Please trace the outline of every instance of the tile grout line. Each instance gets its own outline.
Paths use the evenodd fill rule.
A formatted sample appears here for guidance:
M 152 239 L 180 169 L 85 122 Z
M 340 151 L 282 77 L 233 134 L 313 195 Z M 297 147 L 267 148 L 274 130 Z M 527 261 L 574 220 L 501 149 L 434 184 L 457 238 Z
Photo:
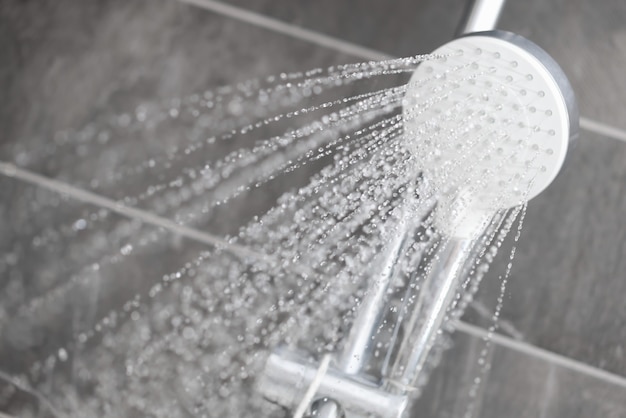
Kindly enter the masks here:
M 511 321 L 500 318 L 498 318 L 498 326 L 499 330 L 505 333 L 510 337 L 518 341 L 523 341 L 525 338 L 522 332 L 517 329 Z M 487 318 L 493 320 L 494 313 L 490 311 L 488 307 L 481 301 L 473 298 L 469 305 L 470 308 L 474 309 L 475 312 L 483 318 Z
M 75 200 L 109 210 L 125 217 L 138 220 L 151 225 L 162 228 L 181 236 L 220 249 L 226 249 L 237 255 L 264 261 L 272 261 L 268 255 L 258 253 L 246 247 L 229 242 L 223 238 L 179 224 L 171 220 L 137 208 L 127 206 L 108 198 L 51 178 L 20 168 L 13 164 L 0 161 L 0 174 L 64 195 L 71 197 Z
M 453 328 L 466 334 L 481 338 L 485 338 L 489 337 L 495 343 L 499 345 L 529 356 L 530 357 L 539 358 L 549 363 L 557 364 L 563 367 L 588 376 L 626 388 L 626 377 L 616 374 L 607 371 L 556 353 L 530 344 L 515 340 L 497 333 L 491 333 L 477 326 L 461 321 L 456 321 L 451 324 Z
M 397 57 L 311 30 L 302 28 L 243 8 L 226 4 L 220 1 L 212 0 L 177 0 L 177 1 L 215 12 L 215 13 L 259 27 L 305 41 L 340 52 L 349 54 L 363 59 L 374 60 L 389 60 Z M 580 129 L 626 143 L 626 131 L 611 125 L 580 116 Z
M 613 139 L 626 142 L 626 131 L 609 125 L 604 123 L 580 116 L 580 125 L 581 129 L 585 130 Z
M 185 3 L 209 10 L 222 15 L 259 27 L 263 28 L 289 36 L 293 38 L 305 40 L 318 45 L 337 51 L 362 58 L 376 61 L 393 59 L 394 57 L 390 55 L 345 41 L 323 34 L 286 23 L 277 19 L 272 18 L 247 10 L 221 2 L 212 0 L 179 0 L 180 2 Z
M 45 397 L 42 393 L 32 388 L 28 385 L 21 382 L 14 377 L 0 370 L 0 380 L 2 380 L 6 383 L 13 386 L 18 389 L 34 397 L 52 413 L 53 417 L 58 418 L 65 417 L 65 415 L 62 415 L 55 407 L 49 399 Z M 0 411 L 0 418 L 18 418 L 11 415 L 8 415 Z

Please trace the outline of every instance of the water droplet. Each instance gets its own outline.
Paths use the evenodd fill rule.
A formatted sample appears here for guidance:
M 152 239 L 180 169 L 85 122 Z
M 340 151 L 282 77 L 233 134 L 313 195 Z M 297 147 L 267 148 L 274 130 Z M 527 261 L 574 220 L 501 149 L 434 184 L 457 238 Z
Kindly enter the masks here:
M 187 339 L 188 340 L 194 339 L 196 337 L 196 333 L 195 330 L 191 327 L 185 327 L 183 330 L 182 334 L 183 338 Z
M 77 219 L 79 220 L 75 221 L 72 227 L 75 231 L 85 230 L 83 229 L 85 229 L 87 225 L 87 221 L 84 219 Z

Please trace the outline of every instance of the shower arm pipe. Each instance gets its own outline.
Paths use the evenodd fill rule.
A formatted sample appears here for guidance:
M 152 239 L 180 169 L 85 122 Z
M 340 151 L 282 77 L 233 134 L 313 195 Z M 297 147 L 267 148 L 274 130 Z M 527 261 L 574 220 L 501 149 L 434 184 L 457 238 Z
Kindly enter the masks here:
M 483 226 L 476 235 L 450 237 L 442 254 L 440 262 L 435 266 L 427 281 L 435 284 L 432 294 L 432 303 L 427 307 L 425 313 L 418 309 L 414 311 L 412 316 L 409 320 L 406 337 L 400 343 L 400 348 L 397 354 L 391 370 L 390 378 L 387 382 L 388 390 L 404 392 L 408 388 L 412 388 L 416 383 L 426 363 L 436 338 L 437 334 L 446 320 L 450 303 L 458 291 L 465 259 L 471 253 L 477 239 L 487 227 Z M 470 33 L 494 30 L 498 21 L 506 0 L 469 0 L 455 36 L 460 36 Z M 491 217 L 489 216 L 482 220 L 483 225 L 488 225 Z
M 382 265 L 377 275 L 372 278 L 367 294 L 360 305 L 343 348 L 335 357 L 335 367 L 346 375 L 356 376 L 363 373 L 365 365 L 371 360 L 374 351 L 373 338 L 387 308 L 388 298 L 388 291 L 394 279 L 398 273 L 399 260 L 406 247 L 409 235 L 412 230 L 411 224 L 408 219 L 407 210 L 408 203 L 405 202 L 402 209 L 403 214 L 397 227 L 398 235 L 393 239 L 382 257 Z M 335 418 L 341 416 L 340 411 L 341 406 L 333 399 L 329 399 L 327 402 L 320 404 L 316 411 L 315 415 L 320 418 Z
M 391 372 L 387 377 L 387 390 L 392 393 L 407 394 L 414 390 L 421 374 L 427 362 L 440 330 L 448 318 L 451 302 L 460 290 L 460 285 L 464 277 L 464 269 L 466 262 L 473 250 L 478 239 L 486 228 L 486 226 L 473 236 L 451 236 L 444 245 L 442 252 L 438 255 L 439 261 L 433 265 L 430 273 L 424 280 L 425 285 L 430 287 L 429 303 L 421 309 L 417 306 L 412 311 L 405 329 L 405 337 L 399 342 L 400 347 L 391 367 Z M 485 225 L 490 222 L 486 220 Z
M 402 232 L 393 239 L 382 259 L 382 266 L 377 276 L 373 277 L 366 295 L 359 307 L 357 315 L 353 323 L 345 343 L 337 359 L 337 366 L 347 374 L 355 375 L 361 373 L 371 358 L 374 350 L 372 337 L 376 334 L 376 330 L 387 308 L 388 299 L 387 295 L 394 279 L 398 275 L 399 261 L 406 247 L 409 236 L 412 230 L 405 220 L 401 222 L 402 226 L 398 230 Z
M 387 391 L 406 394 L 406 389 L 411 390 L 415 386 L 428 358 L 439 331 L 446 320 L 449 306 L 458 291 L 466 258 L 472 251 L 477 240 L 486 229 L 493 216 L 484 216 L 478 223 L 484 225 L 472 234 L 454 235 L 450 237 L 440 257 L 440 262 L 435 265 L 426 281 L 434 285 L 431 296 L 431 302 L 423 312 L 420 308 L 413 311 L 407 325 L 406 335 L 400 343 L 400 348 L 395 357 L 387 383 Z M 469 0 L 457 29 L 456 36 L 461 36 L 469 33 L 487 31 L 495 29 L 506 0 Z
M 466 7 L 460 23 L 457 28 L 456 37 L 475 32 L 489 31 L 495 29 L 506 0 L 469 0 Z

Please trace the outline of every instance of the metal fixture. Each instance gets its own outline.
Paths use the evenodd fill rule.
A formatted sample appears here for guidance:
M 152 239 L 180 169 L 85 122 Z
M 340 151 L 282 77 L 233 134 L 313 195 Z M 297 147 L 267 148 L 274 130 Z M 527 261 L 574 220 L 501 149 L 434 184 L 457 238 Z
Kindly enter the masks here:
M 405 134 L 415 139 L 415 153 L 420 170 L 440 188 L 447 187 L 448 210 L 438 210 L 435 225 L 445 238 L 437 254 L 438 261 L 432 261 L 422 279 L 429 296 L 410 306 L 402 322 L 402 332 L 394 332 L 391 342 L 390 357 L 372 370 L 373 337 L 388 306 L 388 291 L 397 274 L 398 260 L 409 242 L 415 227 L 408 218 L 401 220 L 400 230 L 407 231 L 387 246 L 387 252 L 381 255 L 380 271 L 371 278 L 371 284 L 341 351 L 332 355 L 332 361 L 327 369 L 299 354 L 280 350 L 271 355 L 258 387 L 267 399 L 293 409 L 302 403 L 302 394 L 313 386 L 315 390 L 314 417 L 374 417 L 401 418 L 419 389 L 418 381 L 424 377 L 424 368 L 438 334 L 449 314 L 449 308 L 467 271 L 466 260 L 475 250 L 486 233 L 494 228 L 502 211 L 531 199 L 545 189 L 556 177 L 578 135 L 578 110 L 572 89 L 562 70 L 548 54 L 531 42 L 517 35 L 505 32 L 493 31 L 471 34 L 458 38 L 434 51 L 441 58 L 421 64 L 414 74 L 407 90 L 404 112 Z M 502 157 L 481 161 L 481 153 L 485 153 L 484 142 L 468 140 L 462 153 L 455 150 L 460 147 L 441 147 L 439 143 L 454 129 L 471 138 L 472 132 L 464 127 L 428 124 L 438 115 L 453 112 L 462 108 L 472 120 L 487 115 L 501 121 L 497 129 L 491 129 L 488 146 L 496 147 Z M 452 90 L 435 106 L 428 100 L 437 90 L 420 83 L 429 74 L 446 74 L 445 81 Z M 462 163 L 469 155 L 489 174 L 474 180 L 468 179 Z M 490 16 L 467 19 L 466 28 L 493 26 L 499 12 L 491 9 Z M 441 175 L 441 158 L 448 162 L 446 176 Z M 426 158 L 436 151 L 444 154 L 438 161 Z M 472 6 L 483 11 L 486 2 L 476 1 Z M 491 89 L 492 95 L 481 101 L 485 88 Z M 448 185 L 436 184 L 444 176 Z
M 498 21 L 506 0 L 470 0 L 468 2 L 460 23 L 457 30 L 457 36 L 470 33 L 488 31 L 496 27 Z

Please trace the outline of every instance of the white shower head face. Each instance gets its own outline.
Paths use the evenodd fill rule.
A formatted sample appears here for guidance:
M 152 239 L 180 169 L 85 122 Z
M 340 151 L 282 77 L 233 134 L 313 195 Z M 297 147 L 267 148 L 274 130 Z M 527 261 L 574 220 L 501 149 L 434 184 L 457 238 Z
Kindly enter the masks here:
M 520 204 L 537 195 L 552 182 L 563 165 L 575 127 L 571 121 L 578 121 L 575 106 L 570 106 L 560 84 L 545 63 L 525 48 L 496 36 L 479 34 L 456 39 L 433 52 L 438 58 L 422 63 L 412 76 L 405 95 L 403 113 L 406 139 L 418 167 L 432 184 L 440 199 L 462 199 L 470 210 L 491 212 Z

